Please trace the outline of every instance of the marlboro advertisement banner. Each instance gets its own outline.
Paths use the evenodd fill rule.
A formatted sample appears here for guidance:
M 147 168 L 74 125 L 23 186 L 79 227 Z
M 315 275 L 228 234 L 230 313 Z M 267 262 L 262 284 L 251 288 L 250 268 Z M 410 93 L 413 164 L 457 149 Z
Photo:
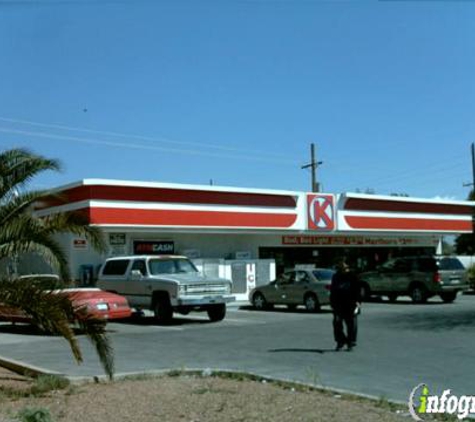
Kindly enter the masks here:
M 383 237 L 347 236 L 315 236 L 298 235 L 294 236 L 282 236 L 282 244 L 290 246 L 412 246 L 433 247 L 437 246 L 438 239 L 430 237 L 419 238 L 399 237 Z

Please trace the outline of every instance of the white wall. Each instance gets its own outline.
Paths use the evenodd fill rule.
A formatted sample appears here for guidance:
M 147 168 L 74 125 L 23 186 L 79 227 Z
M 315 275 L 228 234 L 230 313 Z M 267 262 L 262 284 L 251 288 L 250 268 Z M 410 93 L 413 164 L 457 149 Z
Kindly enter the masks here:
M 248 234 L 232 233 L 228 234 L 220 233 L 178 233 L 171 231 L 128 231 L 108 229 L 105 233 L 107 244 L 109 240 L 109 233 L 125 233 L 125 245 L 109 245 L 109 251 L 102 255 L 93 250 L 90 244 L 83 245 L 74 242 L 75 238 L 80 241 L 80 237 L 69 234 L 59 235 L 58 239 L 63 246 L 70 263 L 70 272 L 74 280 L 80 280 L 80 265 L 89 264 L 94 267 L 94 274 L 97 274 L 97 269 L 104 261 L 107 256 L 128 255 L 133 254 L 133 240 L 140 240 L 173 241 L 175 246 L 175 253 L 184 254 L 189 250 L 197 252 L 192 258 L 234 259 L 236 252 L 249 252 L 248 259 L 259 259 L 259 247 L 282 247 L 282 234 Z M 44 267 L 35 271 L 30 265 L 27 271 L 40 272 L 46 272 Z M 311 247 L 320 247 L 318 246 L 307 245 Z
M 236 252 L 250 252 L 250 259 L 258 259 L 260 246 L 281 246 L 281 236 L 273 235 L 229 234 L 218 234 L 155 232 L 126 232 L 126 244 L 122 246 L 118 245 L 114 246 L 109 245 L 109 251 L 103 255 L 93 250 L 89 244 L 85 247 L 74 245 L 74 239 L 80 239 L 80 237 L 72 235 L 61 235 L 60 241 L 67 252 L 70 264 L 70 271 L 73 279 L 78 280 L 80 266 L 86 264 L 93 264 L 96 273 L 98 268 L 103 262 L 107 256 L 128 255 L 133 254 L 133 240 L 154 240 L 173 241 L 175 246 L 175 253 L 182 254 L 186 251 L 193 250 L 198 252 L 200 258 L 221 258 L 233 259 Z M 106 242 L 109 243 L 109 232 L 106 232 Z M 119 230 L 110 232 L 111 233 L 124 233 Z

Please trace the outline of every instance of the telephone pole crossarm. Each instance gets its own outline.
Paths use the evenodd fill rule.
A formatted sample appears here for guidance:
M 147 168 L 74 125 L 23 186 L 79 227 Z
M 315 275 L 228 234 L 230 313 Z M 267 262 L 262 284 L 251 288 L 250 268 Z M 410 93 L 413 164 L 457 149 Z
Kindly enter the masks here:
M 324 161 L 316 161 L 315 154 L 315 146 L 312 142 L 311 147 L 311 163 L 301 166 L 301 169 L 304 169 L 311 168 L 312 181 L 311 182 L 311 191 L 314 192 L 319 192 L 319 183 L 317 182 L 316 171 L 318 166 L 324 163 L 322 162 Z

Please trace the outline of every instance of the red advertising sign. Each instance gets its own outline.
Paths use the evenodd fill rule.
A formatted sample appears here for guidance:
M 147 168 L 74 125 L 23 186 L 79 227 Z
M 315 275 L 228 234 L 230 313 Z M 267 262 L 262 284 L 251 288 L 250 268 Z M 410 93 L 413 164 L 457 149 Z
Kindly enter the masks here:
M 287 235 L 282 237 L 282 244 L 290 246 L 374 246 L 436 246 L 438 242 L 438 238 L 429 238 L 379 237 L 351 236 L 328 236 L 324 235 L 320 236 L 294 235 Z
M 327 231 L 332 231 L 336 229 L 335 216 L 335 201 L 333 195 L 323 194 L 310 194 L 307 196 L 308 218 L 308 230 Z
M 74 240 L 73 238 L 73 249 L 79 249 L 84 250 L 88 249 L 88 243 L 86 239 L 75 238 Z
M 134 241 L 133 246 L 134 250 L 134 254 L 141 255 L 151 255 L 170 254 L 174 253 L 174 241 Z

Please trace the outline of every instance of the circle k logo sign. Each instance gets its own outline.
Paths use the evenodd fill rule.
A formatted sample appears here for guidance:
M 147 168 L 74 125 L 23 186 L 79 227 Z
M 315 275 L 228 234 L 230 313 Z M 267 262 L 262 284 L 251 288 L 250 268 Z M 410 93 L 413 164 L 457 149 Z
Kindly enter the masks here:
M 330 231 L 335 230 L 336 226 L 335 221 L 335 213 L 334 196 L 332 195 L 309 194 L 307 197 L 308 215 L 308 229 L 311 230 Z

